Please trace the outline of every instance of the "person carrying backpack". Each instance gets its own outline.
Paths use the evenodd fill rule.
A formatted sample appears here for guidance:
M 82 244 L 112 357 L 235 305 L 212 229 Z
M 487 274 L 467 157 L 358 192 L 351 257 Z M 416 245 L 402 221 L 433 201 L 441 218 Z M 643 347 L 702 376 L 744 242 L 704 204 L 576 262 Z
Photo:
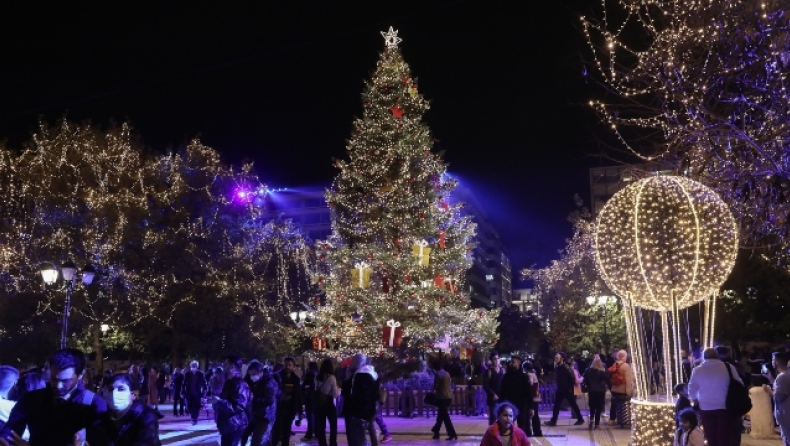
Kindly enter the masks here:
M 612 398 L 611 400 L 609 424 L 613 426 L 618 424 L 622 427 L 630 423 L 630 407 L 628 403 L 633 394 L 634 386 L 633 372 L 630 366 L 627 362 L 627 353 L 624 349 L 617 352 L 617 358 L 614 364 L 607 370 L 610 375 L 610 386 Z

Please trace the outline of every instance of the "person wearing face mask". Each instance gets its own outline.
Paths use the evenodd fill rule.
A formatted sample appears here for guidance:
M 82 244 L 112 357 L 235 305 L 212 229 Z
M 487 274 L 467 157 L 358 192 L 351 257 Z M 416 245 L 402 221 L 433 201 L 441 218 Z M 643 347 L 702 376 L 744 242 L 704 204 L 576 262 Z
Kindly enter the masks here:
M 89 442 L 89 446 L 160 446 L 158 417 L 156 411 L 134 397 L 132 390 L 133 386 L 132 378 L 127 374 L 117 374 L 112 377 L 109 386 L 105 388 L 104 395 L 110 410 L 103 417 L 100 425 L 102 438 L 96 441 Z
M 30 432 L 29 445 L 34 446 L 74 446 L 76 436 L 89 442 L 95 437 L 103 414 L 107 412 L 107 406 L 104 399 L 83 387 L 81 378 L 85 368 L 85 359 L 83 353 L 74 349 L 62 349 L 55 353 L 50 360 L 50 386 L 26 393 L 13 408 L 8 421 L 0 433 L 0 445 L 23 445 L 27 444 L 20 438 L 27 426 Z
M 261 362 L 254 360 L 249 363 L 245 380 L 250 388 L 252 394 L 251 415 L 250 424 L 241 444 L 247 444 L 246 438 L 252 437 L 252 446 L 261 446 L 270 444 L 272 431 L 275 419 L 280 388 L 275 378 Z

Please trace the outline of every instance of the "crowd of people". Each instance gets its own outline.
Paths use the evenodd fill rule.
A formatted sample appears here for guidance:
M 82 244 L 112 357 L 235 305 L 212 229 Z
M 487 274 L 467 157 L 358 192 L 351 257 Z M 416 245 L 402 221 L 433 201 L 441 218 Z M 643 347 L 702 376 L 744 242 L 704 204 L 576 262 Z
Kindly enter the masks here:
M 377 371 L 363 353 L 358 353 L 336 364 L 332 359 L 309 363 L 303 370 L 290 355 L 278 363 L 253 360 L 245 363 L 237 356 L 228 356 L 223 363 L 209 364 L 204 371 L 195 360 L 186 369 L 130 366 L 126 371 L 89 378 L 84 355 L 76 349 L 63 349 L 56 352 L 42 369 L 21 373 L 12 366 L 0 366 L 0 446 L 75 445 L 86 446 L 159 445 L 159 405 L 172 401 L 174 417 L 188 416 L 195 425 L 203 409 L 212 408 L 222 446 L 253 445 L 288 445 L 293 434 L 292 425 L 306 422 L 305 440 L 314 440 L 321 446 L 337 446 L 339 417 L 345 417 L 345 438 L 350 446 L 376 446 L 392 439 L 381 412 L 388 393 Z M 589 408 L 588 429 L 600 428 L 607 392 L 611 393 L 609 424 L 625 427 L 630 424 L 630 400 L 636 386 L 626 350 L 614 351 L 610 357 L 594 355 L 584 364 L 560 351 L 554 355 L 551 376 L 545 375 L 545 364 L 512 355 L 505 364 L 494 350 L 467 381 L 480 384 L 485 394 L 489 426 L 480 445 L 526 445 L 530 436 L 542 436 L 542 426 L 556 426 L 562 404 L 567 404 L 577 426 L 586 422 L 576 400 L 587 393 Z M 788 353 L 775 351 L 770 367 L 761 374 L 751 374 L 732 358 L 728 347 L 705 348 L 698 360 L 682 351 L 682 382 L 674 390 L 678 396 L 675 446 L 738 446 L 744 418 L 727 409 L 727 393 L 732 380 L 750 388 L 752 436 L 769 439 L 778 424 L 786 446 L 790 446 L 790 377 L 787 373 Z M 457 379 L 444 369 L 449 365 L 440 359 L 432 362 L 433 385 L 425 402 L 436 407 L 437 417 L 431 433 L 438 440 L 443 426 L 449 441 L 459 438 L 449 412 Z M 554 382 L 556 389 L 551 419 L 542 423 L 538 413 L 543 379 Z M 661 365 L 650 387 L 653 393 L 663 385 Z

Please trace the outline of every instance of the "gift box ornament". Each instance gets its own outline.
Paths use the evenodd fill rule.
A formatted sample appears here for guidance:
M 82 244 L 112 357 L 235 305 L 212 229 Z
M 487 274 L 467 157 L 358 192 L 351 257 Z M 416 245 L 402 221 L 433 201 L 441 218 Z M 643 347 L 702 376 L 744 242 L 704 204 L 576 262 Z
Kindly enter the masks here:
M 400 322 L 397 322 L 393 320 L 388 320 L 383 328 L 383 345 L 386 347 L 393 347 L 397 348 L 400 347 L 402 340 L 402 333 L 403 329 Z
M 327 348 L 327 344 L 326 339 L 317 336 L 313 336 L 315 337 L 312 337 L 313 350 L 317 351 L 324 350 Z
M 429 265 L 429 260 L 431 249 L 428 245 L 428 242 L 425 240 L 421 240 L 412 245 L 412 250 L 413 256 L 418 257 L 418 264 L 421 266 L 425 266 Z
M 365 262 L 360 262 L 355 264 L 351 272 L 351 285 L 354 287 L 364 288 L 368 288 L 370 285 L 371 270 L 369 265 Z
M 449 278 L 444 280 L 445 289 L 454 293 L 457 293 L 458 291 L 457 281 Z

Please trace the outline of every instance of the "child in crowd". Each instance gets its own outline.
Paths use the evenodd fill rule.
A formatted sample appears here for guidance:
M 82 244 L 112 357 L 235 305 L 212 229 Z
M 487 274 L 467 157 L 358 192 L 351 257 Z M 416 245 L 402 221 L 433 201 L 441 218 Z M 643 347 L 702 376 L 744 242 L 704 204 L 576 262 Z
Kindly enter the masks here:
M 697 415 L 693 408 L 689 407 L 680 411 L 678 415 L 678 419 L 680 426 L 677 430 L 674 437 L 673 446 L 704 446 L 704 435 L 699 426 Z

